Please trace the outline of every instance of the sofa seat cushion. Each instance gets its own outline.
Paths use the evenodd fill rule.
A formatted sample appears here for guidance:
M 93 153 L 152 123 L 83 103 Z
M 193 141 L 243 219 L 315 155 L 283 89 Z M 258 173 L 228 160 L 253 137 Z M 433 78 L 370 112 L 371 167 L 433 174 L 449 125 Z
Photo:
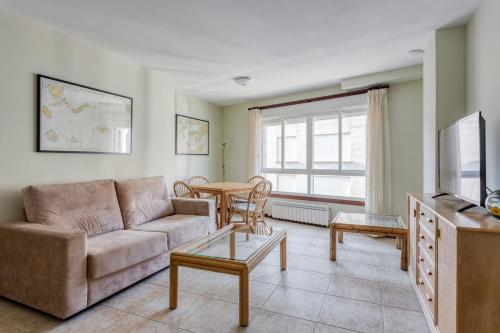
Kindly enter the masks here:
M 167 244 L 167 234 L 159 232 L 157 233 L 126 230 L 121 230 L 104 234 L 89 238 L 87 244 L 87 255 L 88 277 L 92 279 L 96 279 L 121 270 L 142 262 L 164 253 L 168 251 Z
M 206 216 L 188 215 L 177 214 L 169 216 L 147 223 L 135 227 L 133 230 L 161 232 L 168 235 L 168 248 L 171 250 L 201 236 L 207 235 L 209 231 L 209 225 L 212 223 L 210 217 Z
M 119 201 L 124 223 L 126 229 L 130 229 L 138 225 L 145 223 L 170 215 L 174 213 L 174 208 L 169 196 L 163 177 L 159 176 L 118 181 L 115 182 L 117 196 Z
M 82 230 L 86 232 L 88 237 L 108 232 L 124 229 L 122 218 L 113 180 L 98 180 L 86 182 L 36 186 L 30 186 L 23 189 L 23 194 L 25 209 L 28 221 L 57 227 L 63 229 Z

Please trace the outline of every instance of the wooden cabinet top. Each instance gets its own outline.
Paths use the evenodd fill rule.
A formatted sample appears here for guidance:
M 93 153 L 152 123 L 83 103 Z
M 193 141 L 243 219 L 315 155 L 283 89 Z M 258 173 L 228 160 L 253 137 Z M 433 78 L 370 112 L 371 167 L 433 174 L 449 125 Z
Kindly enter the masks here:
M 481 207 L 475 207 L 461 213 L 457 212 L 457 210 L 467 205 L 467 202 L 451 196 L 445 196 L 437 198 L 431 198 L 435 194 L 412 193 L 407 194 L 412 197 L 436 213 L 437 217 L 447 221 L 458 230 L 481 232 L 497 233 L 500 234 L 500 220 L 488 214 L 485 208 Z

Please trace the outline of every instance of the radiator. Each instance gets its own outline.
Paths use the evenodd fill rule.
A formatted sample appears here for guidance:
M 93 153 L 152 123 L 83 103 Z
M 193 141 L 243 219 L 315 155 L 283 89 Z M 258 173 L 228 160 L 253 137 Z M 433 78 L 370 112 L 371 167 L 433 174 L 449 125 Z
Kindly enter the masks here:
M 286 201 L 273 201 L 271 207 L 271 215 L 273 218 L 319 225 L 328 226 L 330 222 L 330 211 L 329 206 Z

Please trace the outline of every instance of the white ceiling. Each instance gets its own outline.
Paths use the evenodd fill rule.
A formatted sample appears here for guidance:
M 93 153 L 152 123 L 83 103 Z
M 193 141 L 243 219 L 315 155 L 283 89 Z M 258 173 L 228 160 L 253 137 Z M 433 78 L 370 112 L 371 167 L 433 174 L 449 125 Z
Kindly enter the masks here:
M 226 105 L 247 100 L 318 88 L 339 83 L 340 79 L 422 63 L 421 57 L 408 55 L 408 49 L 423 48 L 433 29 L 465 23 L 481 0 L 120 0 L 0 0 L 0 6 L 49 24 L 74 35 L 96 42 L 145 66 L 171 72 L 176 78 L 180 89 L 220 105 Z M 250 75 L 254 80 L 250 86 L 236 86 L 231 78 L 239 75 Z

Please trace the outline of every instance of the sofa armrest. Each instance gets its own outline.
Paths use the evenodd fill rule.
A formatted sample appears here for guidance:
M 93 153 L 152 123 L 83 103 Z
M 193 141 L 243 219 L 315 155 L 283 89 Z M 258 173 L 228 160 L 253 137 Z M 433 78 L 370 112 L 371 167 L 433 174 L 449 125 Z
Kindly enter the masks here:
M 215 204 L 214 200 L 201 199 L 181 198 L 171 198 L 174 208 L 174 214 L 198 215 L 203 216 L 209 216 L 211 221 L 215 223 L 209 227 L 210 232 L 217 230 L 217 217 Z
M 87 260 L 86 235 L 84 231 L 64 230 L 39 224 L 23 222 L 6 222 L 0 224 L 0 295 L 51 314 L 60 318 L 66 318 L 87 307 Z

